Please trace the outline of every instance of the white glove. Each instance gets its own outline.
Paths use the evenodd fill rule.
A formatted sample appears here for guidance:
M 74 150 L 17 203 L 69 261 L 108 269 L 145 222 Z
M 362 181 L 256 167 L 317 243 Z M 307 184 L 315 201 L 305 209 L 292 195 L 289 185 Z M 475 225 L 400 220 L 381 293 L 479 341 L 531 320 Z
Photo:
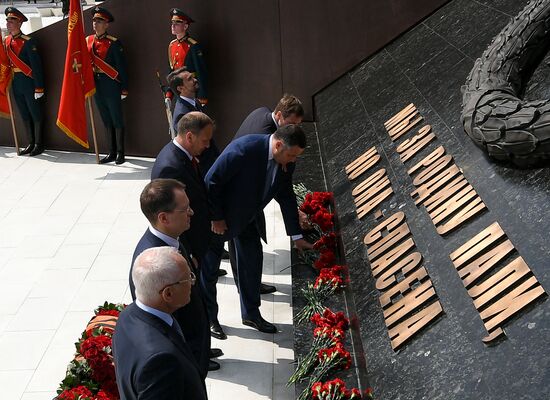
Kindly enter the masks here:
M 128 96 L 123 94 L 122 94 L 121 96 L 121 100 L 123 100 Z
M 43 91 L 42 93 L 34 93 L 34 98 L 37 100 L 44 96 L 44 95 Z

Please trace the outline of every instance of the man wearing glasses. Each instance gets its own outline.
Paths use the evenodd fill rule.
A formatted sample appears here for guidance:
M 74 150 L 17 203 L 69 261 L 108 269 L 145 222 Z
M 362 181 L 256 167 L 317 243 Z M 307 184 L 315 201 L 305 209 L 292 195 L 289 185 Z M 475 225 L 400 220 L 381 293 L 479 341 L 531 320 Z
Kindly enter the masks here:
M 177 316 L 180 310 L 188 308 L 193 301 L 193 291 L 195 276 L 185 258 L 172 246 L 148 248 L 137 257 L 132 272 L 132 276 L 137 297 L 120 315 L 113 339 L 113 350 L 117 384 L 121 397 L 128 400 L 147 399 L 184 399 L 203 400 L 207 398 L 204 380 L 199 371 L 199 367 L 184 335 L 185 326 L 194 321 Z M 183 209 L 187 213 L 191 210 Z
M 154 247 L 169 246 L 179 250 L 186 259 L 193 274 L 193 285 L 198 272 L 194 264 L 184 246 L 178 241 L 178 237 L 190 228 L 190 220 L 194 213 L 190 206 L 189 199 L 186 194 L 185 185 L 175 179 L 155 179 L 145 186 L 140 197 L 140 203 L 142 211 L 151 224 L 137 244 L 133 257 L 132 266 L 140 254 L 147 249 Z M 208 371 L 218 369 L 220 364 L 209 359 L 223 355 L 221 349 L 210 349 L 210 335 L 208 318 L 199 285 L 194 285 L 190 291 L 191 300 L 186 306 L 179 309 L 174 313 L 174 318 L 180 323 L 185 339 L 197 361 L 201 378 L 205 379 Z M 132 299 L 136 300 L 136 290 L 133 279 L 133 266 L 130 270 L 130 288 Z

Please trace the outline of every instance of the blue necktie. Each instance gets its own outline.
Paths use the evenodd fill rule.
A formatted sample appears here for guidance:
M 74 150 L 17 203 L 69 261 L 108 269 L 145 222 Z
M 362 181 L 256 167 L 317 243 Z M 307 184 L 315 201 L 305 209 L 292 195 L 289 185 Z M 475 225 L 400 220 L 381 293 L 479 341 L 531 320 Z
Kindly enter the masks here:
M 267 197 L 274 181 L 274 179 L 277 169 L 277 165 L 276 160 L 272 159 L 268 161 L 266 175 L 266 180 L 263 195 L 263 201 L 267 200 Z
M 173 320 L 172 326 L 176 332 L 180 335 L 184 342 L 185 342 L 185 338 L 182 330 L 178 322 L 174 317 Z

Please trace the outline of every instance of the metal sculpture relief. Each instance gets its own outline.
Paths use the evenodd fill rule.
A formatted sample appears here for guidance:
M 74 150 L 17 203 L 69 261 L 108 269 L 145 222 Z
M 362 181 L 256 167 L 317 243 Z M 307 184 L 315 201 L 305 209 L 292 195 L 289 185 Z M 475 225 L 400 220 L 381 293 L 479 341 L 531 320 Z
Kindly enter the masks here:
M 477 59 L 463 87 L 462 120 L 466 133 L 480 147 L 486 150 L 489 156 L 497 160 L 507 160 L 518 166 L 531 166 L 550 159 L 550 100 L 523 101 L 522 97 L 528 80 L 550 47 L 550 0 L 536 0 L 529 3 L 498 35 L 483 54 L 481 58 Z

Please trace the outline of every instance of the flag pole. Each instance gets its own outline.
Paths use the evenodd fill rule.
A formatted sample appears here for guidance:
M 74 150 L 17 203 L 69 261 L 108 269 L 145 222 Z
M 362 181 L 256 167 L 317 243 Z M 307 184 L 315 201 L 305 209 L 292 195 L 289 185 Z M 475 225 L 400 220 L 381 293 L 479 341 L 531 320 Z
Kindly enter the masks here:
M 93 109 L 92 106 L 90 97 L 87 98 L 87 99 L 89 110 L 92 132 L 93 139 L 96 158 L 96 163 L 99 164 L 99 156 L 97 143 L 97 139 L 95 126 Z
M 97 138 L 95 126 L 94 116 L 93 109 L 91 101 L 91 97 L 90 95 L 87 99 L 91 125 L 92 131 L 92 135 L 94 144 L 94 148 L 96 157 L 96 163 L 99 164 L 99 156 L 97 142 Z M 84 20 L 83 9 L 82 5 L 79 0 L 80 14 L 80 15 L 82 23 L 82 27 L 83 31 L 84 31 Z M 85 32 L 82 33 L 84 33 L 84 38 L 85 36 Z
M 10 112 L 10 118 L 14 140 L 15 145 L 17 154 L 18 156 L 20 155 L 20 151 L 18 139 L 16 131 L 16 127 L 13 114 L 13 109 L 11 103 L 11 97 L 9 91 L 9 86 L 6 91 L 7 101 L 8 101 L 8 105 Z
M 11 104 L 11 100 L 9 91 L 10 91 L 11 84 L 8 84 L 6 88 L 6 94 L 8 105 L 12 130 L 16 152 L 19 157 L 20 154 L 20 150 L 19 145 L 14 118 L 12 105 Z M 3 36 L 0 31 L 0 38 L 2 42 L 2 46 L 4 46 L 5 46 L 5 42 Z M 10 71 L 10 75 L 14 73 Z M 4 51 L 5 51 L 5 47 L 4 47 Z

